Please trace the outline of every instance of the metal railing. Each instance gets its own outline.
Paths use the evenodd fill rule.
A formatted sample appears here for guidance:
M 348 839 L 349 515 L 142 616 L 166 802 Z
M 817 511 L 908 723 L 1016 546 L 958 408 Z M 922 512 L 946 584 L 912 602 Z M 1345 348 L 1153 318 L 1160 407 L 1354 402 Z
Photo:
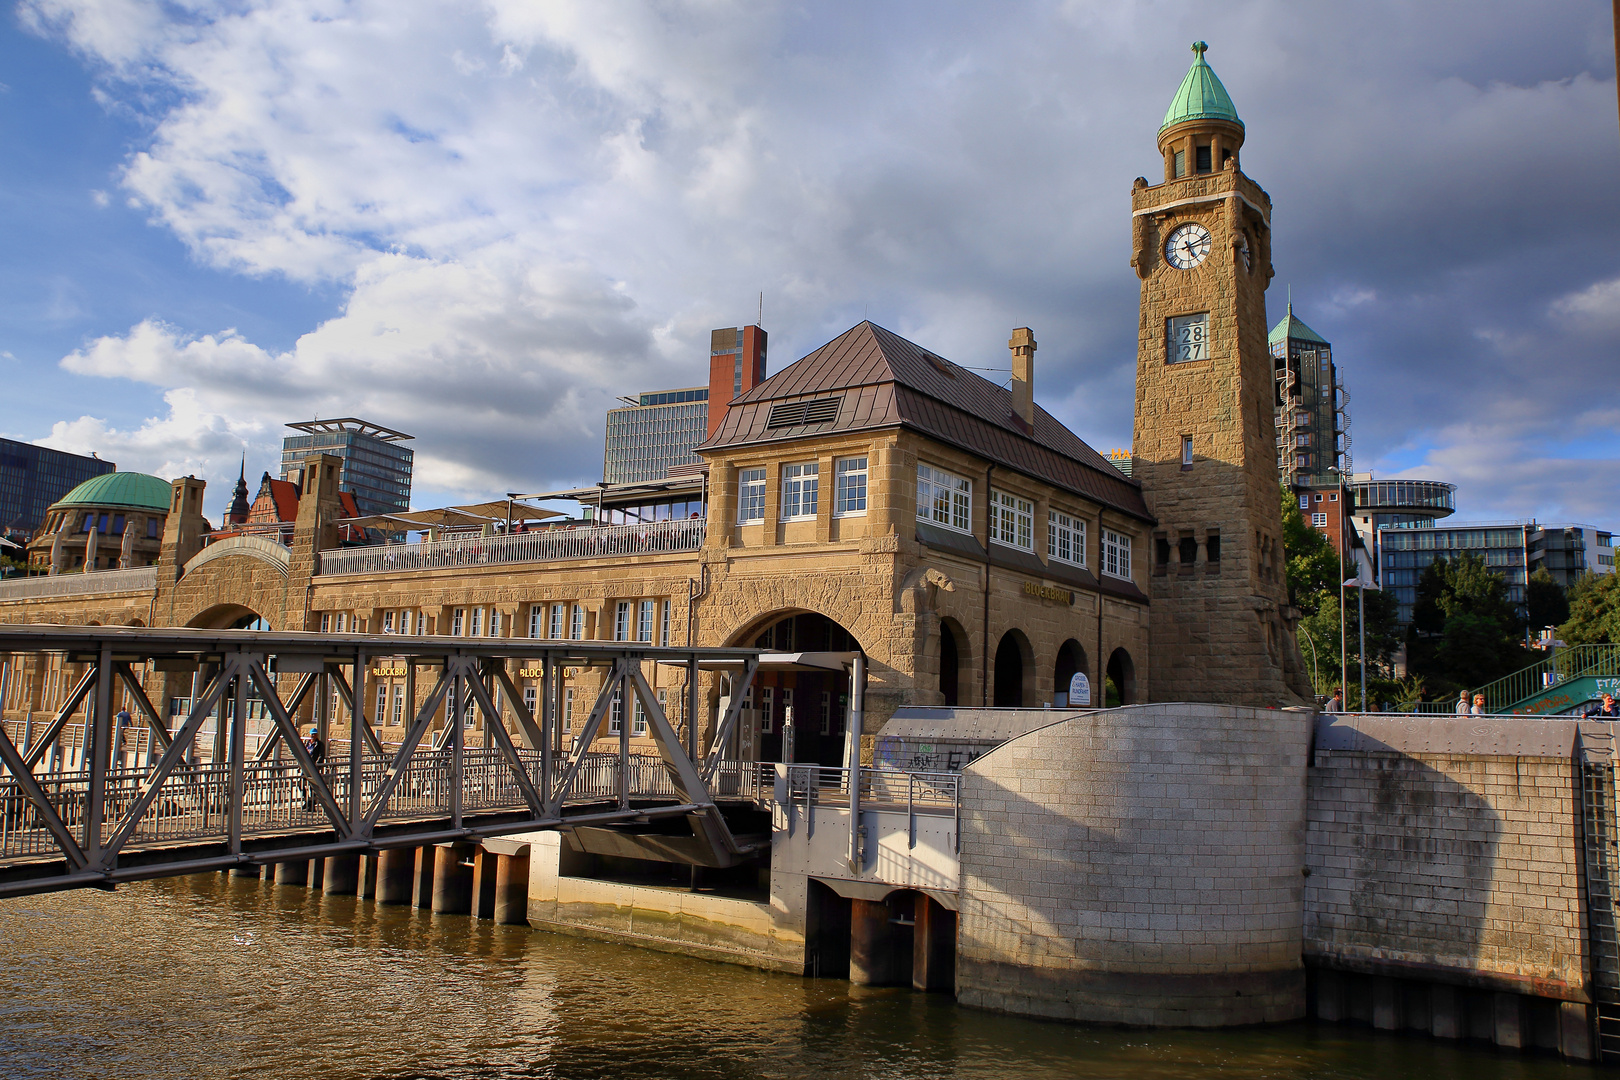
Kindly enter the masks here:
M 149 592 L 156 588 L 156 566 L 112 570 L 95 571 L 0 580 L 0 601 L 59 597 L 106 593 Z
M 523 533 L 328 550 L 320 553 L 320 575 L 367 574 L 516 563 L 545 562 L 610 557 L 692 552 L 702 548 L 706 522 L 702 519 L 683 519 L 635 524 L 543 530 Z
M 918 810 L 954 813 L 960 802 L 960 773 L 911 771 L 863 767 L 860 773 L 860 804 L 867 809 L 889 809 L 904 806 Z M 830 766 L 794 764 L 787 767 L 788 802 L 798 805 L 848 806 L 850 769 Z
M 1561 648 L 1546 658 L 1475 690 L 1469 694 L 1485 694 L 1487 709 L 1494 712 L 1504 710 L 1513 704 L 1575 678 L 1620 676 L 1620 645 L 1596 644 Z

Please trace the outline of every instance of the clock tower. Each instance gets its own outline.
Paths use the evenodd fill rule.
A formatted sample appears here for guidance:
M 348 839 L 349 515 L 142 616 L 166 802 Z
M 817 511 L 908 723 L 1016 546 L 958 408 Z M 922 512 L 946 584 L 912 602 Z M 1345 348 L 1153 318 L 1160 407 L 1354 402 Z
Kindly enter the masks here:
M 1275 437 L 1273 364 L 1267 349 L 1265 293 L 1272 276 L 1270 197 L 1239 168 L 1245 129 L 1227 92 L 1205 59 L 1206 43 L 1193 43 L 1194 60 L 1157 134 L 1164 172 L 1161 184 L 1137 178 L 1132 191 L 1132 264 L 1141 282 L 1133 467 L 1158 522 L 1151 544 L 1149 695 L 1154 700 L 1202 701 L 1261 706 L 1297 703 L 1311 694 L 1292 632 L 1297 615 L 1287 603 Z

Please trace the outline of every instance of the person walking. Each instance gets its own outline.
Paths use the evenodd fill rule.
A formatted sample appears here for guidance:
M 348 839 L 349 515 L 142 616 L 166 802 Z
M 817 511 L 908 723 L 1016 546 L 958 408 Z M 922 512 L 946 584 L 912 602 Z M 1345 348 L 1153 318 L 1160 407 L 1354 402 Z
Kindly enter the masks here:
M 1331 714 L 1344 713 L 1344 693 L 1342 688 L 1336 687 L 1331 696 L 1324 707 L 1324 711 Z
M 1469 695 L 1466 689 L 1461 691 L 1455 708 L 1456 715 L 1469 715 L 1471 711 Z
M 312 727 L 302 746 L 319 773 L 326 752 L 326 744 L 321 740 L 318 727 Z M 303 808 L 307 812 L 314 808 L 315 796 L 314 781 L 306 778 Z
M 1620 718 L 1620 709 L 1617 705 L 1614 696 L 1609 693 L 1602 694 L 1601 707 L 1590 715 L 1594 717 L 1607 719 Z
M 1484 694 L 1475 694 L 1473 698 L 1472 705 L 1470 713 L 1477 716 L 1486 714 L 1486 700 Z

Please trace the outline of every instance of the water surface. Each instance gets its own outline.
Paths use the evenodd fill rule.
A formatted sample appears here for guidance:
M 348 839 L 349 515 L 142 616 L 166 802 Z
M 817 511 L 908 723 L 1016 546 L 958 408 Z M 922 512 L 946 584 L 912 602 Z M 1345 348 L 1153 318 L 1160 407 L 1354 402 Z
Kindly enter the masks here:
M 959 1007 L 946 997 L 804 979 L 424 912 L 216 874 L 0 902 L 0 1078 L 72 1077 L 597 1078 L 997 1078 L 1160 1078 L 1194 1076 L 1239 1080 L 1311 1078 L 1566 1078 L 1593 1075 L 1587 1067 L 1345 1026 L 1308 1023 L 1213 1033 L 1121 1031 L 1008 1018 Z

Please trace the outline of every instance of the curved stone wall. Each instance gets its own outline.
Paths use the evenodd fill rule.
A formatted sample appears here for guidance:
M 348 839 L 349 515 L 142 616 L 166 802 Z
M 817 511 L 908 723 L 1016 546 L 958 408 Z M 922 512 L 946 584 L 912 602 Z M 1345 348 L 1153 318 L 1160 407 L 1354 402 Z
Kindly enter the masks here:
M 1288 1020 L 1305 1014 L 1305 980 L 1301 957 L 1306 769 L 1311 712 L 1194 704 L 1159 704 L 1107 710 L 1063 720 L 1019 737 L 977 760 L 962 774 L 961 899 L 957 978 L 958 1000 L 978 1007 L 1083 1021 L 1161 1026 L 1216 1026 Z

